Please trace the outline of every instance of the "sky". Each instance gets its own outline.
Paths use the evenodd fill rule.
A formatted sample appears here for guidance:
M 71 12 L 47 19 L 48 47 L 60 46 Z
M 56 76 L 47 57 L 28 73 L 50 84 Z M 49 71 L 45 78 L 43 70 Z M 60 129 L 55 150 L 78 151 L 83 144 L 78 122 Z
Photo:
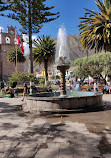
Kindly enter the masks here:
M 85 10 L 84 12 L 84 8 L 90 9 L 91 10 L 98 11 L 98 9 L 96 5 L 94 0 L 47 0 L 46 2 L 47 6 L 55 6 L 55 8 L 51 11 L 54 12 L 60 12 L 60 17 L 57 19 L 48 23 L 44 24 L 43 27 L 38 34 L 33 34 L 33 38 L 37 38 L 38 36 L 45 35 L 50 35 L 52 39 L 53 38 L 57 38 L 58 30 L 63 23 L 66 29 L 67 35 L 79 34 L 80 33 L 79 30 L 78 25 L 80 22 L 81 21 L 77 18 L 84 16 Z M 20 33 L 19 30 L 22 26 L 16 21 L 5 17 L 0 17 L 0 27 L 3 28 L 3 32 L 7 32 L 7 25 L 10 26 L 12 26 L 11 25 L 15 27 L 16 26 L 19 33 Z M 24 42 L 24 44 L 26 48 L 26 44 Z M 28 51 L 27 49 L 26 51 Z

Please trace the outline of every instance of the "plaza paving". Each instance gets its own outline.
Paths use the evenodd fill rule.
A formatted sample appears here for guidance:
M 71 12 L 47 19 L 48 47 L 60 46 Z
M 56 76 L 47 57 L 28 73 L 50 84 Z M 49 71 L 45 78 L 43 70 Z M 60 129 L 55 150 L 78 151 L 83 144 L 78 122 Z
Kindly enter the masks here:
M 0 98 L 0 157 L 3 158 L 111 158 L 111 111 L 109 110 L 105 111 L 91 112 L 88 113 L 80 112 L 57 114 L 34 114 L 24 113 L 21 109 L 21 105 L 26 103 L 21 101 L 21 98 Z M 109 108 L 111 104 L 111 94 L 102 96 L 105 102 L 107 107 Z

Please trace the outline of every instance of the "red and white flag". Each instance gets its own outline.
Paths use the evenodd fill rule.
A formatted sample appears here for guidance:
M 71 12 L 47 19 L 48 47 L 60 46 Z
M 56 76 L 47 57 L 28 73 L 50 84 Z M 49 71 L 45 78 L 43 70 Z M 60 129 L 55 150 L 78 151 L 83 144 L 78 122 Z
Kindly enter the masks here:
M 22 54 L 24 54 L 24 49 L 19 37 L 18 32 L 17 33 L 18 44 L 20 44 L 20 46 Z

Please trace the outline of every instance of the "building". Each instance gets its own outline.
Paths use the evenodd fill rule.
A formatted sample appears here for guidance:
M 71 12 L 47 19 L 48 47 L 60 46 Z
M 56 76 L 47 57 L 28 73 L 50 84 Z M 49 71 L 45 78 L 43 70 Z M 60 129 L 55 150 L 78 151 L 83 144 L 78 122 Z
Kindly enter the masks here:
M 1 29 L 0 36 L 0 76 L 1 80 L 3 80 L 7 81 L 9 76 L 16 71 L 15 68 L 15 63 L 12 63 L 8 62 L 7 57 L 8 53 L 11 49 L 17 45 L 18 47 L 19 45 L 17 44 L 16 33 L 16 27 L 12 27 L 11 25 L 11 27 L 7 26 L 7 33 L 3 33 Z M 18 72 L 23 72 L 24 70 L 24 64 L 22 63 L 17 63 L 17 68 Z M 22 35 L 23 34 L 19 35 L 20 39 L 22 39 Z

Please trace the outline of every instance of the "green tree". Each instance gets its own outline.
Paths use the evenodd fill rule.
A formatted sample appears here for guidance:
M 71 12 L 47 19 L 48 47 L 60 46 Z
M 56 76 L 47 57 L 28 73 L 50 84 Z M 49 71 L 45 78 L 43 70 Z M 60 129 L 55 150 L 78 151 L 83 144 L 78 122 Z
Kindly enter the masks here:
M 81 57 L 83 58 L 79 58 L 74 61 L 71 62 L 71 65 L 75 67 L 73 74 L 74 77 L 79 78 L 82 80 L 80 81 L 84 81 L 85 78 L 88 77 L 89 73 L 88 66 L 88 62 L 87 57 Z
M 9 82 L 10 86 L 13 85 L 14 82 L 22 82 L 22 84 L 28 81 L 29 83 L 29 81 L 33 81 L 34 82 L 35 81 L 36 83 L 37 79 L 36 76 L 33 74 L 27 73 L 25 72 L 21 73 L 20 72 L 12 74 L 10 78 L 9 77 Z
M 80 31 L 81 41 L 80 39 L 81 45 L 82 45 L 84 50 L 87 49 L 95 49 L 95 52 L 98 52 L 103 50 L 104 49 L 106 51 L 111 51 L 111 1 L 109 0 L 103 0 L 103 4 L 100 0 L 95 0 L 95 2 L 100 11 L 100 12 L 91 11 L 91 10 L 85 8 L 85 12 L 86 10 L 84 17 L 80 17 L 79 19 L 81 19 L 79 27 L 81 32 Z
M 34 44 L 33 52 L 33 56 L 35 63 L 39 63 L 39 65 L 43 64 L 45 69 L 45 80 L 47 83 L 48 79 L 48 65 L 52 63 L 53 63 L 55 55 L 55 45 L 54 40 L 49 37 L 51 36 L 47 36 L 45 37 L 44 35 L 40 37 L 39 36 L 37 40 L 34 40 L 33 44 Z
M 38 33 L 43 26 L 43 23 L 46 23 L 54 20 L 58 18 L 59 16 L 59 12 L 55 13 L 52 13 L 50 10 L 54 8 L 54 6 L 48 7 L 47 8 L 46 3 L 45 5 L 46 0 L 18 0 L 20 1 L 14 0 L 10 0 L 12 1 L 6 0 L 8 6 L 7 10 L 11 10 L 12 12 L 4 14 L 1 14 L 1 16 L 5 16 L 9 18 L 17 20 L 23 27 L 22 27 L 21 31 L 26 34 L 28 33 L 29 38 L 29 42 L 30 60 L 30 72 L 33 73 L 33 68 L 32 51 L 32 33 Z M 0 2 L 1 6 L 0 4 L 1 11 L 5 6 L 5 5 L 1 3 Z
M 105 79 L 106 77 L 106 76 L 111 75 L 111 52 L 103 52 L 101 53 L 92 55 L 87 58 L 88 57 L 85 57 L 79 58 L 72 62 L 72 66 L 76 67 L 75 68 L 74 72 L 74 76 L 77 77 L 84 79 L 84 78 L 88 77 L 89 74 L 92 78 L 99 79 L 99 80 L 101 79 Z M 103 78 L 103 74 L 105 75 L 105 78 Z
M 101 56 L 102 63 L 103 67 L 103 73 L 105 76 L 106 79 L 106 76 L 111 75 L 111 52 L 107 52 L 103 53 L 105 52 L 99 54 L 99 56 Z
M 101 52 L 100 54 L 96 54 L 92 55 L 88 58 L 88 68 L 89 74 L 92 78 L 99 79 L 99 81 L 102 76 L 103 68 L 104 67 L 103 63 L 102 56 L 100 56 Z
M 16 65 L 16 50 L 17 52 L 17 62 L 21 63 L 25 62 L 26 58 L 25 59 L 24 53 L 23 55 L 19 47 L 15 48 L 13 48 L 13 49 L 9 51 L 7 58 L 9 62 L 15 63 L 15 67 Z
M 10 4 L 9 1 L 5 0 L 0 0 L 0 11 L 5 11 L 11 6 L 11 2 Z

